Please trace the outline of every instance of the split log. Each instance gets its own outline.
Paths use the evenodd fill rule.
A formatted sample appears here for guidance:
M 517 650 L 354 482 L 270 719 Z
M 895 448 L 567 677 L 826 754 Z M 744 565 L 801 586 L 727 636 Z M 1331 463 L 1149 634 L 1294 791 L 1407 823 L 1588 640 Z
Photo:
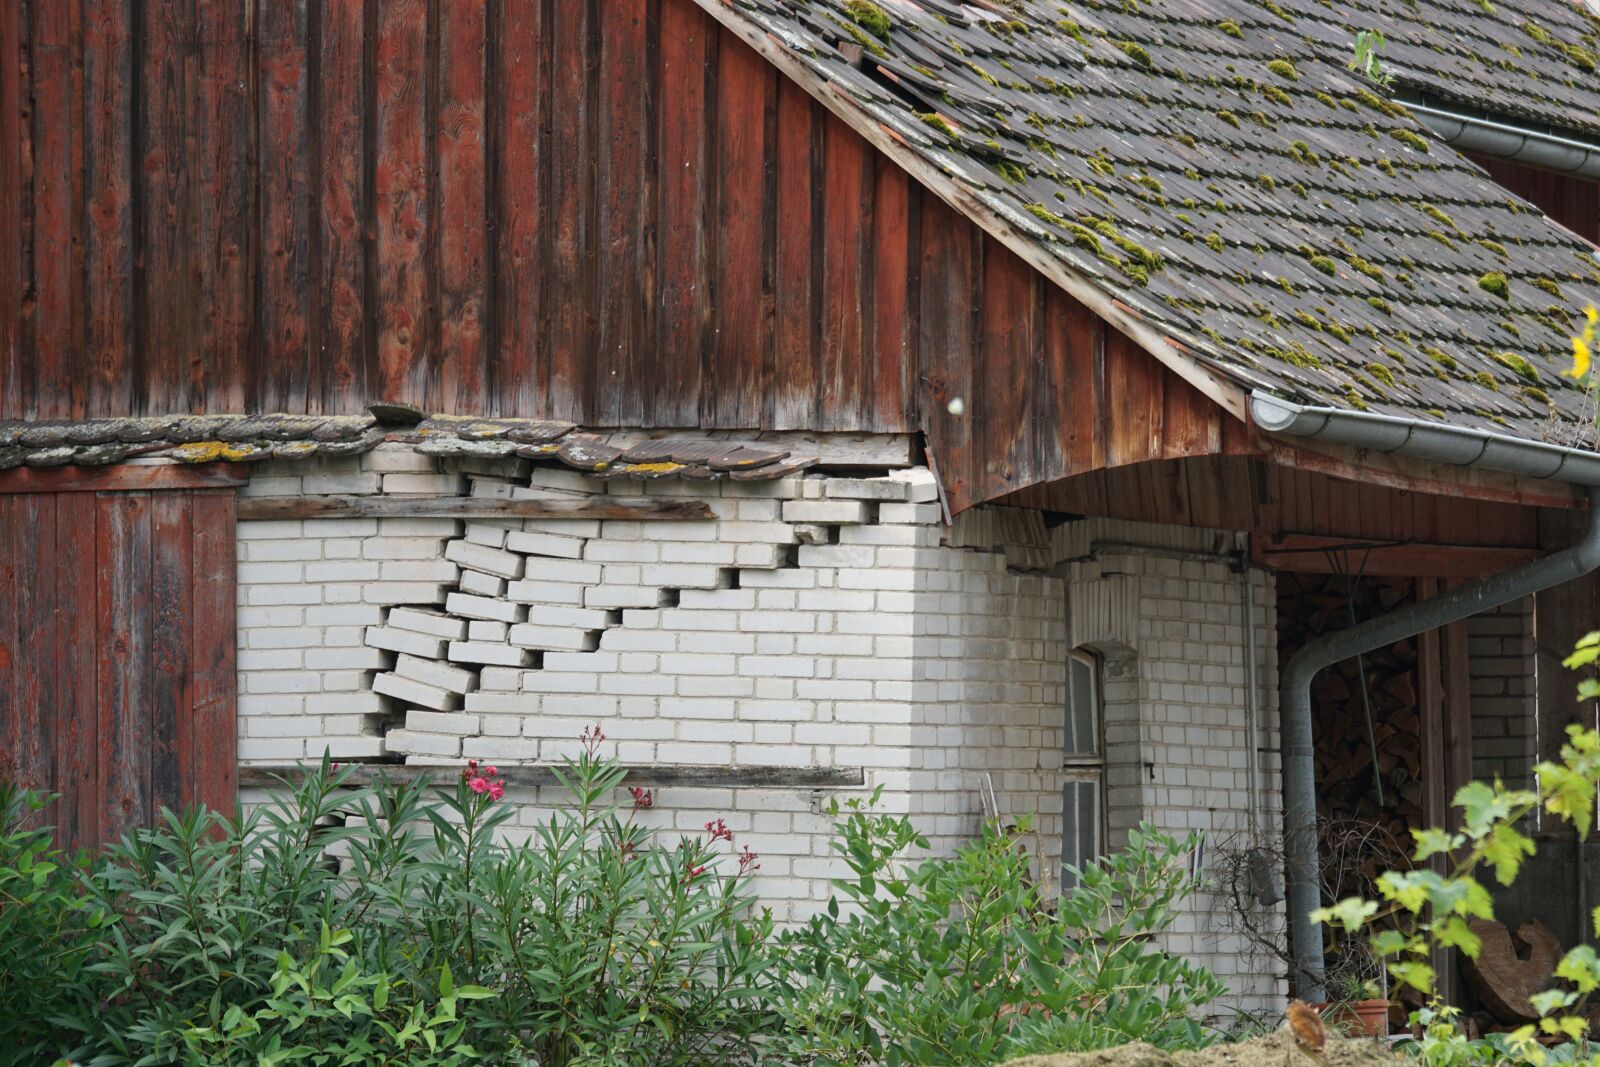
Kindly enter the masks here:
M 1513 935 L 1502 923 L 1473 919 L 1468 925 L 1483 943 L 1476 960 L 1462 956 L 1464 973 L 1483 1004 L 1497 1019 L 1506 1024 L 1523 1024 L 1535 1021 L 1539 1015 L 1530 1002 L 1530 997 L 1552 985 L 1555 969 L 1563 955 L 1563 948 L 1553 932 L 1540 920 L 1534 919 L 1520 926 Z

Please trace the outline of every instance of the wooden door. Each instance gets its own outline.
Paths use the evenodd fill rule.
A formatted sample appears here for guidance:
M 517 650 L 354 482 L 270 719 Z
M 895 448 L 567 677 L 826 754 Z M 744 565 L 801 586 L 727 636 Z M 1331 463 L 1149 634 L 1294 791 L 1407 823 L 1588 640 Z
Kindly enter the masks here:
M 159 809 L 203 803 L 232 812 L 236 789 L 235 558 L 235 483 L 222 473 L 138 467 L 98 472 L 17 471 L 0 474 L 0 773 L 61 797 L 46 814 L 63 845 L 92 847 L 152 821 Z

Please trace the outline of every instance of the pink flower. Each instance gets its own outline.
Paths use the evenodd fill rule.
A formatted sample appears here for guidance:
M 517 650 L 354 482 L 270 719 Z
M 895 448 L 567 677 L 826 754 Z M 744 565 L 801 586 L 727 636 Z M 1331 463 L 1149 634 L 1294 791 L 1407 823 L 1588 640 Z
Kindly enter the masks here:
M 750 873 L 760 869 L 760 865 L 755 862 L 759 856 L 747 845 L 739 859 L 739 870 L 740 874 Z
M 652 790 L 640 787 L 629 787 L 629 791 L 633 799 L 633 806 L 637 809 L 645 809 L 653 807 L 654 798 Z
M 487 777 L 494 777 L 498 775 L 497 768 L 493 765 L 489 765 L 484 768 L 484 772 Z
M 687 877 L 691 880 L 703 874 L 706 868 L 703 866 L 691 866 L 686 868 Z
M 489 784 L 485 778 L 481 777 L 472 777 L 468 782 L 469 788 L 475 793 L 482 794 L 489 790 Z
M 726 825 L 724 819 L 719 818 L 705 824 L 705 829 L 712 841 L 721 840 L 732 842 L 733 838 L 732 832 Z
M 504 786 L 500 781 L 495 781 L 488 784 L 488 794 L 491 800 L 499 800 L 503 798 L 504 794 Z

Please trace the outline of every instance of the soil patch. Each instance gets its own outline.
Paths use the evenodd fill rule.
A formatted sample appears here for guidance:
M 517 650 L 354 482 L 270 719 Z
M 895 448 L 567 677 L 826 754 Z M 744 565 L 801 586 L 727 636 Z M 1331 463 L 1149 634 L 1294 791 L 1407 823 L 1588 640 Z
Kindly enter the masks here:
M 1372 1040 L 1330 1039 L 1321 1057 L 1304 1051 L 1286 1030 L 1236 1044 L 1222 1044 L 1205 1050 L 1168 1053 L 1140 1043 L 1091 1052 L 1024 1057 L 1007 1063 L 1002 1067 L 1392 1067 L 1399 1059 L 1391 1049 Z

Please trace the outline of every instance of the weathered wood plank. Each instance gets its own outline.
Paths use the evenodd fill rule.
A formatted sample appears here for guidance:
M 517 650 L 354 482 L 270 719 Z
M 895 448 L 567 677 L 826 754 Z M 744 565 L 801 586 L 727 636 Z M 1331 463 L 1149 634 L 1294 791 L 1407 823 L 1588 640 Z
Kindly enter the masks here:
M 728 39 L 719 49 L 714 141 L 717 150 L 715 202 L 716 244 L 713 281 L 714 304 L 707 379 L 701 405 L 701 426 L 739 427 L 746 413 L 762 411 L 764 374 L 772 338 L 765 297 L 771 280 L 767 259 L 767 212 L 776 206 L 766 202 L 767 185 L 764 162 L 771 154 L 766 138 L 777 101 L 773 69 L 742 43 Z
M 198 43 L 196 112 L 191 135 L 197 212 L 194 235 L 198 290 L 194 295 L 199 321 L 199 359 L 190 359 L 190 386 L 195 403 L 210 411 L 245 411 L 253 294 L 255 191 L 250 172 L 251 136 L 249 57 L 250 11 L 246 5 L 232 0 L 197 0 Z M 304 229 L 296 241 L 303 247 L 308 241 Z M 314 384 L 307 395 L 321 392 Z
M 543 243 L 546 239 L 544 199 L 546 156 L 541 134 L 548 104 L 544 15 L 546 8 L 542 0 L 508 0 L 495 6 L 496 30 L 489 38 L 496 91 L 490 102 L 490 177 L 494 187 L 491 202 L 497 223 L 490 304 L 492 348 L 489 387 L 491 413 L 534 415 L 540 413 L 538 367 L 543 355 L 541 331 L 545 293 Z
M 318 61 L 311 73 L 318 110 L 307 132 L 311 135 L 309 193 L 315 207 L 310 248 L 313 318 L 310 324 L 312 343 L 322 374 L 313 408 L 322 412 L 347 412 L 359 410 L 373 398 L 369 396 L 368 349 L 377 350 L 367 296 L 369 251 L 365 233 L 375 214 L 367 179 L 373 172 L 373 147 L 364 138 L 363 119 L 374 91 L 366 71 L 365 5 L 359 0 L 339 0 L 320 6 Z
M 487 350 L 484 330 L 488 225 L 486 221 L 485 71 L 487 8 L 480 0 L 443 0 L 439 9 L 439 112 L 433 133 L 438 160 L 438 223 L 440 323 L 439 372 L 429 411 L 484 412 L 487 404 Z
M 150 624 L 151 500 L 147 492 L 98 496 L 97 559 L 100 567 L 97 600 L 96 674 L 100 705 L 98 735 L 102 790 L 102 839 L 114 840 L 133 827 L 147 824 L 150 816 L 152 702 Z
M 156 493 L 151 496 L 150 543 L 150 689 L 151 811 L 166 807 L 179 810 L 184 804 L 184 778 L 199 758 L 211 757 L 191 750 L 189 726 L 192 716 L 191 647 L 193 629 L 199 625 L 193 614 L 192 499 L 188 493 Z
M 871 360 L 867 368 L 868 390 L 862 426 L 889 432 L 906 425 L 915 415 L 914 372 L 919 331 L 918 281 L 920 226 L 918 188 L 903 171 L 880 154 L 874 156 L 872 264 L 873 287 Z
M 547 359 L 541 365 L 545 416 L 580 422 L 590 390 L 586 366 L 594 352 L 597 287 L 596 206 L 593 198 L 595 142 L 597 49 L 593 48 L 591 19 L 597 9 L 590 3 L 568 3 L 546 28 L 552 57 L 550 87 L 552 115 L 547 163 L 551 166 L 548 225 L 553 229 L 548 262 L 551 293 L 561 295 L 549 306 L 550 340 Z
M 105 467 L 16 468 L 0 473 L 0 495 L 81 491 L 115 491 L 237 487 L 247 483 L 248 477 L 243 468 L 234 464 L 177 465 L 173 464 L 141 465 L 130 464 Z
M 655 296 L 651 230 L 654 201 L 654 149 L 648 130 L 653 108 L 678 106 L 677 102 L 656 100 L 649 52 L 650 21 L 660 16 L 646 0 L 609 0 L 598 5 L 599 70 L 596 124 L 597 278 L 599 283 L 595 354 L 591 373 L 593 399 L 588 409 L 603 426 L 640 425 L 645 413 L 640 378 L 647 373 L 649 334 Z
M 1349 572 L 1377 576 L 1420 576 L 1470 578 L 1495 573 L 1532 560 L 1540 554 L 1537 549 L 1420 542 L 1385 543 L 1305 534 L 1286 534 L 1278 537 L 1258 539 L 1253 545 L 1254 560 L 1275 570 L 1327 574 L 1329 551 L 1345 560 Z
M 133 0 L 84 0 L 84 71 L 85 89 L 84 194 L 86 201 L 85 251 L 87 319 L 84 332 L 90 364 L 89 415 L 127 414 L 142 409 L 142 392 L 137 404 L 133 384 L 133 276 L 134 244 L 131 176 L 134 169 L 132 130 L 133 61 L 131 43 Z
M 661 5 L 659 94 L 673 105 L 660 108 L 657 155 L 659 161 L 658 260 L 656 271 L 659 295 L 655 343 L 662 356 L 655 368 L 653 389 L 645 412 L 650 424 L 661 428 L 697 425 L 705 377 L 702 362 L 709 341 L 711 235 L 709 200 L 713 189 L 710 112 L 718 30 L 709 18 L 692 3 L 666 0 Z
M 201 491 L 188 494 L 191 513 L 192 598 L 190 612 L 190 714 L 186 723 L 180 723 L 180 743 L 187 747 L 182 800 L 185 805 L 200 803 L 231 815 L 236 805 L 237 743 L 236 599 L 235 586 L 236 533 L 235 496 L 232 492 Z
M 32 5 L 31 67 L 33 84 L 32 265 L 34 295 L 32 371 L 33 411 L 40 417 L 81 417 L 87 412 L 87 378 L 81 334 L 75 330 L 82 320 L 82 75 L 77 53 L 82 43 L 79 5 L 67 2 Z M 20 302 L 26 287 L 9 288 L 3 280 L 8 273 L 24 270 L 22 234 L 0 238 L 0 247 L 12 251 L 0 257 L 0 288 Z M 0 126 L 15 120 L 21 104 L 4 105 L 5 87 L 0 85 Z M 5 197 L 0 215 L 24 211 L 24 197 Z M 0 24 L 0 51 L 17 43 L 16 36 L 6 42 L 7 30 Z
M 846 788 L 864 785 L 864 770 L 859 767 L 801 767 L 746 765 L 731 766 L 654 764 L 625 766 L 628 784 L 652 786 L 739 787 L 783 789 Z M 367 786 L 384 779 L 395 782 L 425 779 L 446 786 L 459 777 L 459 771 L 452 768 L 432 768 L 393 764 L 354 765 L 347 783 L 352 786 Z M 275 788 L 285 780 L 295 784 L 308 773 L 318 773 L 316 765 L 271 764 L 240 767 L 239 785 L 249 788 Z M 554 766 L 500 765 L 498 771 L 509 787 L 530 787 L 558 785 Z
M 308 46 L 310 30 L 306 0 L 277 0 L 261 5 L 258 26 L 261 225 L 262 248 L 258 282 L 262 304 L 261 354 L 254 363 L 261 376 L 254 391 L 259 410 L 305 412 L 315 406 L 310 394 L 322 388 L 322 377 L 312 366 L 321 358 L 309 346 L 310 303 L 316 283 L 310 276 L 309 138 L 315 117 L 308 112 Z
M 777 142 L 774 149 L 777 178 L 775 214 L 778 221 L 774 267 L 775 305 L 773 374 L 769 385 L 770 425 L 776 430 L 806 429 L 815 425 L 817 402 L 816 384 L 821 343 L 821 228 L 818 223 L 821 201 L 821 139 L 818 133 L 826 112 L 789 79 L 779 78 L 777 101 Z
M 841 122 L 831 122 L 824 127 L 823 296 L 823 328 L 819 377 L 820 399 L 818 422 L 820 429 L 838 429 L 862 424 L 869 401 L 866 392 L 870 379 L 868 368 L 873 357 L 871 319 L 875 296 L 872 263 L 874 156 L 866 141 Z
M 931 445 L 937 449 L 941 480 L 954 510 L 965 506 L 972 500 L 974 427 L 967 413 L 972 389 L 973 361 L 965 356 L 976 346 L 975 307 L 980 295 L 981 243 L 945 203 L 931 196 L 922 198 L 920 335 L 921 365 L 919 404 L 923 428 Z
M 55 567 L 56 512 L 54 496 L 31 496 L 15 500 L 10 511 L 11 553 L 15 563 L 12 582 L 0 595 L 13 601 L 12 631 L 15 635 L 11 655 L 13 738 L 7 756 L 15 763 L 18 780 L 48 791 L 58 788 L 54 776 L 54 716 L 56 707 L 54 663 L 50 652 L 57 608 L 53 578 Z
M 426 89 L 426 6 L 422 0 L 389 0 L 377 6 L 375 176 L 377 307 L 378 392 L 382 400 L 416 404 L 425 400 L 425 385 L 433 355 L 426 297 L 428 278 L 424 253 L 429 227 L 437 223 L 428 216 L 424 105 Z
M 165 3 L 136 5 L 141 21 L 136 28 L 141 50 L 135 61 L 138 109 L 134 117 L 137 133 L 134 195 L 137 201 L 134 266 L 136 311 L 134 396 L 143 396 L 151 411 L 186 411 L 194 400 L 189 390 L 188 355 L 195 351 L 198 335 L 194 297 L 198 281 L 190 235 L 196 214 L 189 140 L 195 89 L 190 62 L 195 31 L 193 0 L 171 0 Z
M 17 692 L 19 665 L 23 652 L 18 642 L 17 619 L 17 597 L 13 595 L 0 596 L 0 773 L 19 778 L 20 767 L 13 753 L 21 749 L 22 741 L 22 718 L 18 710 Z M 20 584 L 23 563 L 18 541 L 17 524 L 23 498 L 0 496 L 0 589 L 15 590 Z
M 705 501 L 670 499 L 631 501 L 621 500 L 499 499 L 474 497 L 327 496 L 245 498 L 238 503 L 239 521 L 284 519 L 374 517 L 559 518 L 683 520 L 705 519 L 715 517 Z
M 14 2 L 0 5 L 0 191 L 0 247 L 13 252 L 0 257 L 0 412 L 29 413 L 25 405 L 32 400 L 23 380 L 24 353 L 23 344 L 24 295 L 27 291 L 28 262 L 24 254 L 24 226 L 31 207 L 21 192 L 29 185 L 24 171 L 26 154 L 23 102 L 25 91 L 23 79 L 25 30 L 23 5 Z M 46 206 L 31 205 L 32 212 L 49 211 L 50 181 L 36 195 Z M 36 105 L 51 113 L 48 94 L 35 93 Z M 37 43 L 37 29 L 31 34 Z
M 55 782 L 61 795 L 57 814 L 58 842 L 65 848 L 100 843 L 101 782 L 98 761 L 98 694 L 96 671 L 85 667 L 96 662 L 96 627 L 98 615 L 96 514 L 100 501 L 94 494 L 76 493 L 53 496 L 57 512 L 55 573 L 45 578 L 54 581 L 58 608 L 50 651 L 55 673 Z M 27 498 L 0 496 L 0 509 L 5 502 Z

